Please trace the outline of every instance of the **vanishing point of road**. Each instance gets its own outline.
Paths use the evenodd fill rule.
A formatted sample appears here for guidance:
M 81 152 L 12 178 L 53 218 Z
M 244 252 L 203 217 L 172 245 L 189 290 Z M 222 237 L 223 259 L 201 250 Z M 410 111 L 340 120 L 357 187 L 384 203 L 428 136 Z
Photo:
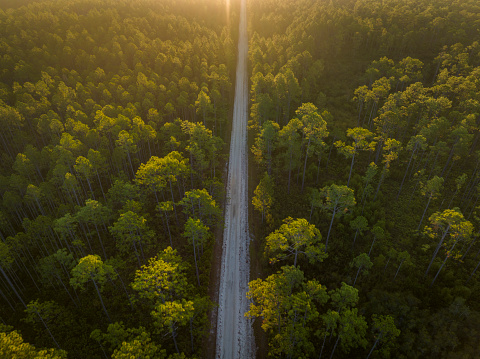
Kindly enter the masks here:
M 245 318 L 244 314 L 249 308 L 249 302 L 246 297 L 249 279 L 248 200 L 247 186 L 248 182 L 247 131 L 248 96 L 247 57 L 248 48 L 246 16 L 246 0 L 241 0 L 238 51 L 233 119 L 228 168 L 227 193 L 227 201 L 225 211 L 225 222 L 219 292 L 219 304 L 217 320 L 216 359 L 249 359 L 254 358 L 254 342 L 251 321 Z

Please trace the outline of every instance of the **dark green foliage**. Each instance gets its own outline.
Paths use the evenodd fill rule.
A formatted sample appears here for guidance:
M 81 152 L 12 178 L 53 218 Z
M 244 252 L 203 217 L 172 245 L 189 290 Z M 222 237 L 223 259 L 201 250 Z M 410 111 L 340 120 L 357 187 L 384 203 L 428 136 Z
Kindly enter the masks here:
M 342 281 L 357 286 L 359 298 L 358 312 L 367 318 L 369 329 L 354 318 L 355 314 L 320 310 L 322 320 L 312 324 L 325 342 L 311 357 L 385 357 L 412 358 L 435 357 L 476 357 L 478 330 L 466 336 L 461 326 L 479 325 L 479 228 L 479 147 L 480 39 L 477 29 L 480 19 L 477 5 L 469 1 L 420 1 L 401 0 L 378 2 L 367 0 L 328 1 L 292 0 L 260 0 L 249 3 L 252 37 L 249 51 L 251 88 L 250 92 L 251 138 L 256 140 L 254 150 L 260 175 L 271 164 L 272 191 L 271 220 L 258 231 L 262 242 L 258 247 L 267 250 L 272 236 L 285 218 L 307 218 L 328 242 L 328 258 L 322 262 L 301 264 L 305 277 L 317 279 L 328 288 L 337 288 Z M 320 145 L 313 148 L 294 109 L 313 103 L 326 121 L 328 133 Z M 348 339 L 341 352 L 343 337 L 353 338 L 342 323 L 345 318 L 365 336 L 357 338 L 355 353 L 347 354 Z M 348 188 L 357 202 L 335 207 L 335 194 L 341 188 Z M 266 127 L 275 128 L 274 145 L 267 157 L 261 149 Z M 277 340 L 281 335 L 268 336 L 271 356 L 281 356 Z M 278 270 L 278 265 L 268 266 L 265 257 L 263 279 Z M 459 219 L 448 228 L 447 214 L 457 212 Z M 450 315 L 453 307 L 464 313 L 453 319 Z M 285 86 L 286 73 L 292 76 L 291 87 Z M 260 182 L 259 174 L 252 183 Z
M 270 251 L 275 260 L 299 253 L 298 269 L 263 263 L 262 279 L 254 280 L 251 294 L 256 303 L 249 315 L 264 318 L 272 356 L 392 357 L 405 358 L 475 358 L 479 353 L 480 183 L 480 81 L 479 11 L 476 1 L 414 0 L 377 1 L 249 0 L 250 147 L 259 166 L 253 187 L 267 171 L 268 197 L 261 206 L 266 223 L 259 223 L 258 252 Z M 65 353 L 37 348 L 61 347 L 72 358 L 187 355 L 200 357 L 210 303 L 205 297 L 211 267 L 213 235 L 221 222 L 222 180 L 235 61 L 237 2 L 233 1 L 226 17 L 225 1 L 149 0 L 104 0 L 38 1 L 3 1 L 0 12 L 0 311 L 1 319 L 23 333 L 2 328 L 2 349 L 7 357 L 18 346 L 25 357 L 63 357 Z M 281 248 L 269 249 L 265 240 L 289 218 L 305 218 L 317 231 L 307 245 L 293 235 Z M 139 288 L 138 278 L 165 273 L 177 286 L 167 291 L 159 282 Z M 312 253 L 324 257 L 322 238 L 328 241 L 328 257 L 322 261 L 309 260 Z M 344 203 L 333 198 L 343 191 L 351 199 Z M 177 251 L 163 252 L 168 244 Z
M 192 263 L 187 272 L 194 272 L 192 244 L 181 235 L 186 221 L 177 208 L 185 193 L 200 193 L 207 201 L 195 215 L 209 225 L 207 240 L 198 244 L 202 284 L 208 286 L 213 232 L 220 222 L 219 199 L 223 200 L 221 189 L 225 132 L 232 91 L 235 46 L 223 1 L 195 2 L 180 0 L 153 1 L 75 0 L 66 2 L 46 1 L 3 2 L 0 6 L 1 50 L 0 69 L 0 278 L 0 315 L 3 321 L 21 330 L 25 340 L 39 347 L 59 347 L 66 350 L 70 358 L 89 358 L 105 356 L 126 357 L 141 347 L 145 356 L 166 357 L 176 352 L 173 343 L 158 330 L 141 301 L 136 301 L 130 286 L 136 271 L 165 248 L 169 241 L 178 251 L 180 260 Z M 195 309 L 189 323 L 175 332 L 178 348 L 187 355 L 199 356 L 209 305 L 203 297 L 206 289 L 194 287 L 192 280 L 182 298 L 193 303 Z M 113 344 L 87 333 L 107 331 L 107 322 L 122 323 L 126 335 Z M 172 204 L 164 211 L 155 208 L 162 203 Z M 21 338 L 11 334 L 12 343 L 19 343 Z M 230 20 L 235 21 L 235 7 L 231 8 Z M 25 346 L 33 355 L 39 350 Z

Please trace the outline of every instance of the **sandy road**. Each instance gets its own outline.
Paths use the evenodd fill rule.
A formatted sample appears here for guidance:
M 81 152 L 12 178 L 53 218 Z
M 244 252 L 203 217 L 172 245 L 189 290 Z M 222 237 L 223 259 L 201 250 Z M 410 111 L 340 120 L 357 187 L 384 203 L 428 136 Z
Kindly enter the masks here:
M 246 297 L 249 279 L 248 220 L 248 199 L 247 186 L 248 182 L 247 131 L 248 90 L 247 69 L 247 55 L 248 49 L 246 15 L 246 0 L 242 0 L 241 4 L 237 66 L 234 108 L 227 183 L 227 202 L 225 212 L 225 221 L 224 238 L 219 291 L 219 304 L 217 322 L 216 358 L 229 359 L 247 359 L 254 358 L 254 347 L 253 332 L 250 321 L 245 318 L 244 314 L 248 309 L 249 303 Z

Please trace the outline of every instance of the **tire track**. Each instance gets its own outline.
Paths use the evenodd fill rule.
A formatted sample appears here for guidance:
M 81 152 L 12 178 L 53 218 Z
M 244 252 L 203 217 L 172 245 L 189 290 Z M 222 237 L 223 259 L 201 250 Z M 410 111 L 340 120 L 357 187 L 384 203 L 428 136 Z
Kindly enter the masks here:
M 241 5 L 235 95 L 227 184 L 227 199 L 225 214 L 225 223 L 219 293 L 219 303 L 217 323 L 216 358 L 227 359 L 245 359 L 254 358 L 254 342 L 251 321 L 245 318 L 244 313 L 249 309 L 249 302 L 245 296 L 248 289 L 249 273 L 248 199 L 247 187 L 248 183 L 247 130 L 248 95 L 247 62 L 248 45 L 246 23 L 246 0 L 242 0 Z

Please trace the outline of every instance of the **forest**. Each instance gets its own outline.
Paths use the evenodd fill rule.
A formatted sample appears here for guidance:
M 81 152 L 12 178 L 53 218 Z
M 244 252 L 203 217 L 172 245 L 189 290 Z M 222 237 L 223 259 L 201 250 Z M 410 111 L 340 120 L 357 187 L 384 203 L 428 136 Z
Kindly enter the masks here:
M 250 309 L 245 315 L 253 320 L 258 358 L 477 358 L 480 348 L 480 5 L 477 0 L 252 0 L 247 2 L 249 93 L 249 217 L 251 237 Z M 239 0 L 23 0 L 0 2 L 0 356 L 8 358 L 215 358 L 207 344 L 211 329 L 210 313 L 215 310 L 215 247 L 222 239 L 225 181 L 234 93 Z
M 222 2 L 160 1 L 74 0 L 30 2 L 27 6 L 2 9 L 0 13 L 1 49 L 0 142 L 1 154 L 0 191 L 2 199 L 0 216 L 2 357 L 41 358 L 59 358 L 130 357 L 181 358 L 202 356 L 202 344 L 208 325 L 207 314 L 213 304 L 207 296 L 215 228 L 221 226 L 220 203 L 223 199 L 222 165 L 225 161 L 224 137 L 230 105 L 235 58 L 235 48 Z

